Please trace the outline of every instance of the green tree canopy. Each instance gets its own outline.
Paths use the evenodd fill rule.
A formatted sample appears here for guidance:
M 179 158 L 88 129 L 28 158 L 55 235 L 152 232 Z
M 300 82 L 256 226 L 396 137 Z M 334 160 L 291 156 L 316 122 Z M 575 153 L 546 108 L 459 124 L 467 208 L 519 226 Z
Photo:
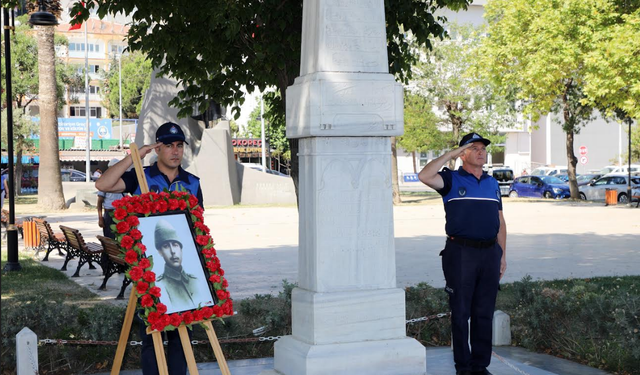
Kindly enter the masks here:
M 572 198 L 578 198 L 578 189 L 575 177 L 576 158 L 573 148 L 574 135 L 592 118 L 593 106 L 585 101 L 585 64 L 588 54 L 593 51 L 598 30 L 603 20 L 616 11 L 616 5 L 613 1 L 601 0 L 594 1 L 572 0 L 559 1 L 553 0 L 492 0 L 487 4 L 485 17 L 488 23 L 487 36 L 483 41 L 477 63 L 478 69 L 489 77 L 500 87 L 516 88 L 515 95 L 524 104 L 523 112 L 535 121 L 539 116 L 552 112 L 561 113 L 560 122 L 566 135 L 566 149 Z
M 149 87 L 152 71 L 151 61 L 147 59 L 142 53 L 138 52 L 122 55 L 121 67 L 122 73 L 122 109 L 124 118 L 138 118 L 141 108 L 144 94 Z M 111 61 L 109 70 L 100 72 L 104 80 L 101 92 L 103 97 L 103 105 L 109 109 L 110 118 L 119 117 L 120 102 L 119 93 L 120 78 L 119 63 L 116 57 Z

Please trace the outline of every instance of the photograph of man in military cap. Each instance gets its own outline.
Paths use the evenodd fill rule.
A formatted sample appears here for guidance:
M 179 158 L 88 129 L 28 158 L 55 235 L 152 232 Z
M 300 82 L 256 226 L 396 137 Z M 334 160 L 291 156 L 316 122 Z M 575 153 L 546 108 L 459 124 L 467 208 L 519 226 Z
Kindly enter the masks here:
M 156 284 L 161 290 L 160 301 L 167 306 L 167 313 L 171 313 L 194 309 L 199 306 L 212 306 L 214 302 L 191 232 L 188 225 L 186 216 L 182 214 L 141 218 L 139 228 L 143 235 L 143 242 L 147 248 L 147 255 L 153 257 L 153 269 L 156 274 Z

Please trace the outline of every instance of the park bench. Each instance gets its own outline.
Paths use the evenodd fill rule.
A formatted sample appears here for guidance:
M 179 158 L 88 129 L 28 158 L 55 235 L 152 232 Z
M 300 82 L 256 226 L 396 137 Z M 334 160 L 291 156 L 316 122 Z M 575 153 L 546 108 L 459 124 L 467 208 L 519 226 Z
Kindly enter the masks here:
M 81 233 L 76 229 L 61 225 L 60 227 L 67 241 L 67 256 L 64 264 L 61 270 L 66 271 L 66 267 L 68 262 L 76 256 L 78 259 L 78 265 L 75 273 L 70 277 L 79 277 L 79 272 L 81 268 L 85 263 L 89 263 L 90 270 L 95 268 L 92 263 L 93 262 L 100 264 L 104 275 L 104 269 L 101 263 L 101 256 L 104 250 L 100 244 L 94 243 L 86 243 Z
M 57 249 L 59 255 L 65 255 L 62 251 L 66 249 L 66 239 L 63 233 L 54 233 L 49 223 L 45 219 L 34 218 L 33 220 L 35 223 L 39 233 L 40 233 L 40 247 L 36 253 L 36 257 L 40 251 L 46 246 L 46 253 L 42 261 L 48 261 L 49 254 L 54 250 Z
M 110 238 L 98 235 L 97 237 L 101 244 L 104 250 L 103 257 L 103 261 L 104 279 L 102 285 L 97 289 L 102 290 L 106 290 L 106 284 L 111 276 L 116 273 L 125 273 L 129 267 L 121 256 L 123 254 L 121 249 L 117 242 Z M 119 293 L 116 299 L 123 299 L 125 290 L 132 280 L 125 276 Z
M 5 234 L 8 226 L 9 216 L 9 211 L 5 209 L 2 209 L 0 215 L 0 221 L 3 228 L 5 229 Z M 23 227 L 23 220 L 16 218 L 15 221 L 15 225 L 22 238 L 24 238 Z

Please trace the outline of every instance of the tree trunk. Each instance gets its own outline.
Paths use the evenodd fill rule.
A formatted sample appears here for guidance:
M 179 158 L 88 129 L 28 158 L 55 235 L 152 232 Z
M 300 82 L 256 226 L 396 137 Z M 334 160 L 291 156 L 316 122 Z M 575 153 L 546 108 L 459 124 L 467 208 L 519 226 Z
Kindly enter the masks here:
M 576 177 L 576 171 L 577 159 L 574 153 L 574 126 L 568 127 L 566 125 L 572 123 L 573 120 L 569 111 L 568 106 L 565 101 L 564 111 L 563 112 L 565 124 L 566 133 L 566 152 L 568 164 L 568 173 L 569 181 L 568 179 L 572 199 L 580 199 L 579 190 Z
M 392 190 L 393 204 L 396 205 L 402 203 L 400 195 L 398 176 L 397 159 L 397 142 L 396 137 L 391 137 L 391 147 L 392 153 L 391 157 L 392 177 Z
M 412 153 L 412 157 L 413 167 L 414 173 L 418 173 L 417 169 L 416 160 L 416 153 L 414 150 Z
M 53 26 L 37 26 L 37 33 L 39 81 L 39 89 L 38 100 L 40 112 L 40 162 L 38 176 L 39 185 L 38 190 L 38 202 L 42 209 L 52 210 L 66 209 L 61 180 L 58 139 L 57 106 L 57 97 L 55 67 L 54 30 Z

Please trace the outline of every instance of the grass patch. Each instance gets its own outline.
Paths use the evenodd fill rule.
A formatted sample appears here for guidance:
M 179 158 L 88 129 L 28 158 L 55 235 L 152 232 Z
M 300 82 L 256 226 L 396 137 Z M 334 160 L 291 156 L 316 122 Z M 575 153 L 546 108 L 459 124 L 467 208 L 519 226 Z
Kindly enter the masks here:
M 497 308 L 511 315 L 513 344 L 536 351 L 563 357 L 617 374 L 638 375 L 640 359 L 640 321 L 640 276 L 628 276 L 534 282 L 529 277 L 517 282 L 503 285 L 498 297 Z M 2 352 L 0 358 L 2 375 L 15 373 L 15 335 L 26 325 L 41 338 L 80 340 L 118 341 L 125 309 L 100 301 L 95 294 L 78 286 L 61 272 L 41 265 L 36 261 L 23 257 L 20 261 L 24 269 L 19 272 L 3 273 L 0 288 L 2 296 Z M 234 303 L 239 315 L 213 324 L 220 340 L 231 338 L 254 338 L 253 330 L 262 327 L 262 336 L 278 336 L 291 334 L 291 292 L 295 285 L 284 280 L 282 290 L 277 296 L 259 295 Z M 40 374 L 90 373 L 110 370 L 116 346 L 46 346 L 39 347 Z M 447 294 L 443 291 L 423 283 L 406 289 L 407 318 L 427 316 L 449 311 Z M 444 318 L 407 325 L 407 334 L 427 346 L 450 345 L 450 319 Z M 226 359 L 259 358 L 273 356 L 273 341 L 260 341 L 223 344 Z M 140 346 L 127 346 L 123 369 L 140 368 Z M 214 362 L 213 353 L 208 345 L 194 345 L 197 362 Z M 205 331 L 197 326 L 193 331 L 193 340 L 207 340 Z M 139 341 L 138 328 L 135 322 L 129 340 Z
M 15 204 L 21 204 L 19 205 L 28 204 L 37 204 L 38 202 L 38 198 L 37 194 L 32 194 L 34 195 L 24 195 L 16 196 L 15 199 Z

